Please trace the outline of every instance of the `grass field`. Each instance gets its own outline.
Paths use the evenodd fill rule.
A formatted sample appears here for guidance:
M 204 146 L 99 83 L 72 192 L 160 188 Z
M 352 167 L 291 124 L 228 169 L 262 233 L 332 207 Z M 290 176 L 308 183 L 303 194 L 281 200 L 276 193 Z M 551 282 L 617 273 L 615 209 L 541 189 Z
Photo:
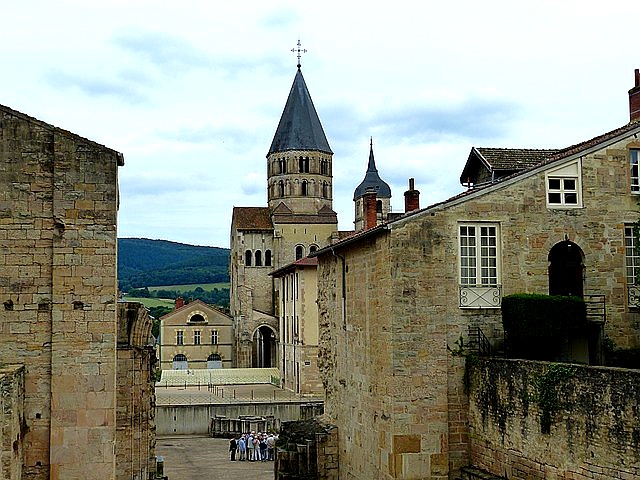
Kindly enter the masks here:
M 152 307 L 161 306 L 174 307 L 175 301 L 171 299 L 144 298 L 137 297 L 133 297 L 125 296 L 122 300 L 133 302 L 137 302 L 141 303 L 148 308 Z
M 150 292 L 152 291 L 165 290 L 182 292 L 194 290 L 199 287 L 206 291 L 211 291 L 215 288 L 221 289 L 230 287 L 230 283 L 226 282 L 227 283 L 217 283 L 199 284 L 179 285 L 159 286 L 147 287 Z

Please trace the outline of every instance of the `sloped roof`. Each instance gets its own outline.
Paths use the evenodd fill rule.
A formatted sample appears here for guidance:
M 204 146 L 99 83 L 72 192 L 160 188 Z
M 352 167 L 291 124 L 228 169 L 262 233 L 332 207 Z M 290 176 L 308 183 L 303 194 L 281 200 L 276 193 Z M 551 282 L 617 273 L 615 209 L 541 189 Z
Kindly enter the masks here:
M 234 207 L 232 223 L 237 230 L 273 230 L 273 226 L 268 207 Z
M 293 271 L 297 268 L 310 267 L 317 267 L 318 262 L 316 257 L 310 257 L 306 256 L 294 262 L 286 265 L 274 271 L 269 274 L 275 277 L 279 277 L 286 273 Z
M 464 184 L 470 181 L 473 183 L 478 174 L 479 170 L 483 167 L 490 172 L 503 171 L 511 172 L 525 169 L 539 164 L 559 151 L 558 149 L 527 149 L 503 148 L 473 147 L 460 177 L 460 183 Z
M 538 163 L 501 178 L 497 181 L 473 188 L 454 196 L 421 209 L 405 213 L 399 217 L 370 229 L 358 232 L 354 235 L 342 238 L 337 242 L 310 254 L 316 256 L 323 254 L 335 248 L 339 248 L 387 230 L 395 223 L 436 208 L 445 207 L 450 204 L 454 204 L 483 192 L 499 188 L 506 182 L 515 181 L 521 177 L 542 167 L 563 161 L 580 154 L 588 154 L 591 149 L 603 148 L 608 144 L 616 141 L 627 134 L 640 134 L 640 122 L 631 122 L 621 127 L 583 142 L 562 149 Z
M 298 69 L 279 123 L 270 148 L 268 154 L 293 150 L 306 150 L 319 151 L 332 154 L 331 150 L 300 69 Z
M 376 168 L 372 144 L 371 142 L 369 158 L 367 171 L 363 180 L 354 191 L 354 201 L 363 196 L 366 191 L 371 188 L 376 192 L 376 198 L 391 198 L 391 190 L 388 184 L 381 179 Z
M 185 304 L 179 308 L 172 311 L 160 317 L 160 320 L 165 320 L 170 318 L 181 313 L 190 311 L 194 309 L 201 309 L 211 314 L 216 314 L 224 317 L 230 321 L 233 319 L 231 317 L 217 307 L 209 305 L 198 299 L 197 299 Z

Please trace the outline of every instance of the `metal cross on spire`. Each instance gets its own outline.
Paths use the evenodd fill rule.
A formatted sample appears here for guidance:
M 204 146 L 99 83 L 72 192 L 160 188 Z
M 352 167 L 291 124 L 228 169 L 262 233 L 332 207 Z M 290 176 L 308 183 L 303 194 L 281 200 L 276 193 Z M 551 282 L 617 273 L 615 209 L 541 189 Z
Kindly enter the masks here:
M 301 60 L 300 62 L 301 57 L 301 53 L 306 53 L 307 51 L 306 49 L 302 49 L 300 39 L 298 39 L 297 46 L 297 50 L 295 47 L 290 50 L 293 52 L 297 52 L 297 57 L 298 61 L 297 68 L 300 69 L 301 67 Z

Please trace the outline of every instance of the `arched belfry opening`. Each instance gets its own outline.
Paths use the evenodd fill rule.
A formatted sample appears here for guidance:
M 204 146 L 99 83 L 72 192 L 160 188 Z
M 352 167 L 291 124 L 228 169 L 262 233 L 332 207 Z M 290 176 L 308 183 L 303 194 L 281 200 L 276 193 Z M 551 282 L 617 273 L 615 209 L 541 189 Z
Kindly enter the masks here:
M 581 248 L 576 244 L 568 240 L 565 240 L 554 245 L 551 249 L 548 256 L 549 265 L 548 269 L 549 279 L 549 295 L 569 295 L 583 297 L 584 281 L 584 254 Z
M 254 331 L 253 340 L 253 359 L 252 363 L 253 367 L 262 368 L 276 367 L 276 335 L 274 330 L 269 325 L 262 325 Z

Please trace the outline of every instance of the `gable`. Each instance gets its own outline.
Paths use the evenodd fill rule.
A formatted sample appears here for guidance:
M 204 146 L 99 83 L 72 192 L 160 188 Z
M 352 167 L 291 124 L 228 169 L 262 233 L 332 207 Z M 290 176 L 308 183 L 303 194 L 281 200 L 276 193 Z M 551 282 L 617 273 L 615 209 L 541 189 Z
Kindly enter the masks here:
M 161 322 L 165 325 L 182 325 L 186 326 L 209 325 L 232 326 L 233 319 L 221 311 L 206 304 L 199 300 L 195 300 L 172 312 L 165 315 L 160 318 Z

